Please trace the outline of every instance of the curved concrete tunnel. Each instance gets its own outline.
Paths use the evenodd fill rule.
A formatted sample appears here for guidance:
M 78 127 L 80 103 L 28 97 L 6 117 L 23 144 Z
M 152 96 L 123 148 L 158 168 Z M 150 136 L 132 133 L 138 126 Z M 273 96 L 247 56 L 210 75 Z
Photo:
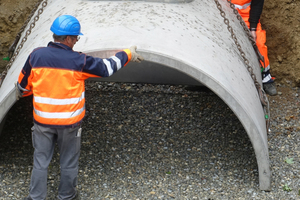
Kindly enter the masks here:
M 138 51 L 146 60 L 141 64 L 131 63 L 111 77 L 99 79 L 97 81 L 109 81 L 147 83 L 197 85 L 204 85 L 210 89 L 222 99 L 236 115 L 246 130 L 254 149 L 258 165 L 260 189 L 269 190 L 271 186 L 271 174 L 269 164 L 269 158 L 266 127 L 263 109 L 254 84 L 248 72 L 236 46 L 229 33 L 218 10 L 214 1 L 208 0 L 197 0 L 186 3 L 163 3 L 155 1 L 90 1 L 68 0 L 62 1 L 50 0 L 39 20 L 9 71 L 0 89 L 0 121 L 3 126 L 6 114 L 16 101 L 14 84 L 22 67 L 30 52 L 38 46 L 44 46 L 51 40 L 52 35 L 49 29 L 54 19 L 58 16 L 64 14 L 71 14 L 78 18 L 82 26 L 82 31 L 84 35 L 79 42 L 75 45 L 74 50 L 81 51 L 87 54 L 104 58 L 112 55 L 119 49 L 128 48 L 132 45 L 137 45 Z M 242 27 L 226 1 L 219 0 L 241 45 L 257 77 L 260 77 L 259 65 L 254 51 Z

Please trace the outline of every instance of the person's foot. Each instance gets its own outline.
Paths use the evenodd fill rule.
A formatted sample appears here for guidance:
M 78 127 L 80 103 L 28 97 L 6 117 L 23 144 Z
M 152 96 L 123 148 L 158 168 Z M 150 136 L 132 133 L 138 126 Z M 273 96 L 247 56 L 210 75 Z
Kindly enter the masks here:
M 263 83 L 263 88 L 265 92 L 269 95 L 273 96 L 277 94 L 277 92 L 276 87 L 274 82 L 270 83 Z
M 22 199 L 24 200 L 31 200 L 33 199 L 29 196 L 28 196 L 24 198 Z
M 76 195 L 72 200 L 80 200 L 79 192 L 77 192 Z
M 71 200 L 81 200 L 80 195 L 79 197 L 79 192 L 76 192 L 75 198 L 74 196 Z M 61 199 L 57 197 L 58 200 Z

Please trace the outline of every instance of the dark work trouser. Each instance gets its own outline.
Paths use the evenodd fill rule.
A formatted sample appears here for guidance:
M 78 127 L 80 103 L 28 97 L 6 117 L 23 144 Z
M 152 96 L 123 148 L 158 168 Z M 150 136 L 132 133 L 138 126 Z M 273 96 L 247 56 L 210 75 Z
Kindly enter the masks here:
M 31 178 L 30 189 L 30 193 L 29 195 L 33 200 L 38 199 L 38 200 L 45 199 L 47 195 L 47 175 L 48 167 L 53 155 L 55 144 L 57 142 L 59 148 L 60 158 L 60 182 L 58 190 L 58 198 L 66 200 L 74 198 L 76 194 L 77 179 L 78 171 L 78 161 L 80 153 L 81 136 L 77 135 L 79 127 L 73 128 L 57 129 L 59 128 L 49 128 L 35 124 L 34 125 L 32 135 L 32 141 L 34 149 L 34 163 Z

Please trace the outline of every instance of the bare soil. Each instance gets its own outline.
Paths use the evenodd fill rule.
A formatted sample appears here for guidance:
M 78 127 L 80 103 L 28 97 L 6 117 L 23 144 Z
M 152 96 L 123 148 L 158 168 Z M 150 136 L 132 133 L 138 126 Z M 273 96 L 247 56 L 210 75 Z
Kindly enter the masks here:
M 276 82 L 293 86 L 300 86 L 300 61 L 299 63 L 300 55 L 300 0 L 265 0 L 265 4 L 261 20 L 263 27 L 267 32 L 267 44 L 269 51 L 269 57 L 271 65 L 271 74 L 276 78 Z M 8 62 L 1 59 L 8 56 L 8 49 L 15 39 L 17 34 L 25 21 L 30 14 L 32 9 L 41 0 L 0 0 L 0 72 L 4 69 Z
M 263 13 L 261 17 L 261 22 L 263 27 L 267 33 L 267 43 L 272 76 L 276 77 L 277 81 L 286 84 L 291 84 L 294 86 L 300 86 L 300 17 L 300 0 L 265 0 L 265 3 Z
M 27 19 L 31 12 L 34 7 L 40 0 L 0 0 L 0 72 L 3 71 L 8 63 L 8 61 L 1 59 L 8 56 L 8 50 L 11 45 L 14 41 L 17 35 L 24 23 Z

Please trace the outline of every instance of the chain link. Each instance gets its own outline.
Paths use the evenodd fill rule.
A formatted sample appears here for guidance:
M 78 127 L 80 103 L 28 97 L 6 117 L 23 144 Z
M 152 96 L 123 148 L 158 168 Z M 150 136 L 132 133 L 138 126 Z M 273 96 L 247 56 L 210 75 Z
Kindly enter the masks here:
M 42 14 L 44 9 L 47 5 L 47 0 L 42 1 L 44 0 L 41 0 L 40 0 L 35 6 L 27 19 L 24 23 L 17 35 L 15 40 L 11 46 L 9 48 L 9 57 L 11 57 L 8 64 L 6 66 L 5 70 L 1 73 L 0 78 L 0 88 L 6 76 L 8 71 L 11 67 L 14 61 L 18 55 L 24 44 L 27 40 L 28 36 L 30 35 L 32 30 L 35 26 L 35 23 L 39 20 L 39 16 Z M 27 30 L 25 35 L 22 39 L 21 42 L 17 48 L 16 47 L 21 37 L 21 35 L 24 31 L 29 22 L 33 16 L 35 12 L 41 3 L 42 2 L 42 3 L 42 6 L 38 11 L 35 17 L 33 18 L 34 20 L 30 25 L 28 30 Z
M 253 69 L 249 62 L 249 61 L 246 57 L 245 52 L 243 51 L 241 46 L 237 39 L 232 27 L 230 26 L 228 18 L 226 18 L 226 15 L 220 3 L 219 4 L 219 0 L 215 0 L 216 5 L 220 12 L 220 15 L 224 18 L 224 22 L 227 27 L 228 31 L 230 32 L 231 36 L 235 43 L 239 51 L 241 56 L 243 59 L 247 69 L 253 81 L 258 92 L 258 94 L 264 110 L 266 123 L 267 133 L 269 132 L 270 123 L 270 119 L 269 102 L 266 94 L 257 80 L 256 76 L 253 71 Z M 256 43 L 247 26 L 245 22 L 238 12 L 231 0 L 227 0 L 234 13 L 242 26 L 248 37 L 255 51 L 259 61 L 260 65 L 264 64 L 264 59 L 262 55 L 260 53 L 257 47 Z

